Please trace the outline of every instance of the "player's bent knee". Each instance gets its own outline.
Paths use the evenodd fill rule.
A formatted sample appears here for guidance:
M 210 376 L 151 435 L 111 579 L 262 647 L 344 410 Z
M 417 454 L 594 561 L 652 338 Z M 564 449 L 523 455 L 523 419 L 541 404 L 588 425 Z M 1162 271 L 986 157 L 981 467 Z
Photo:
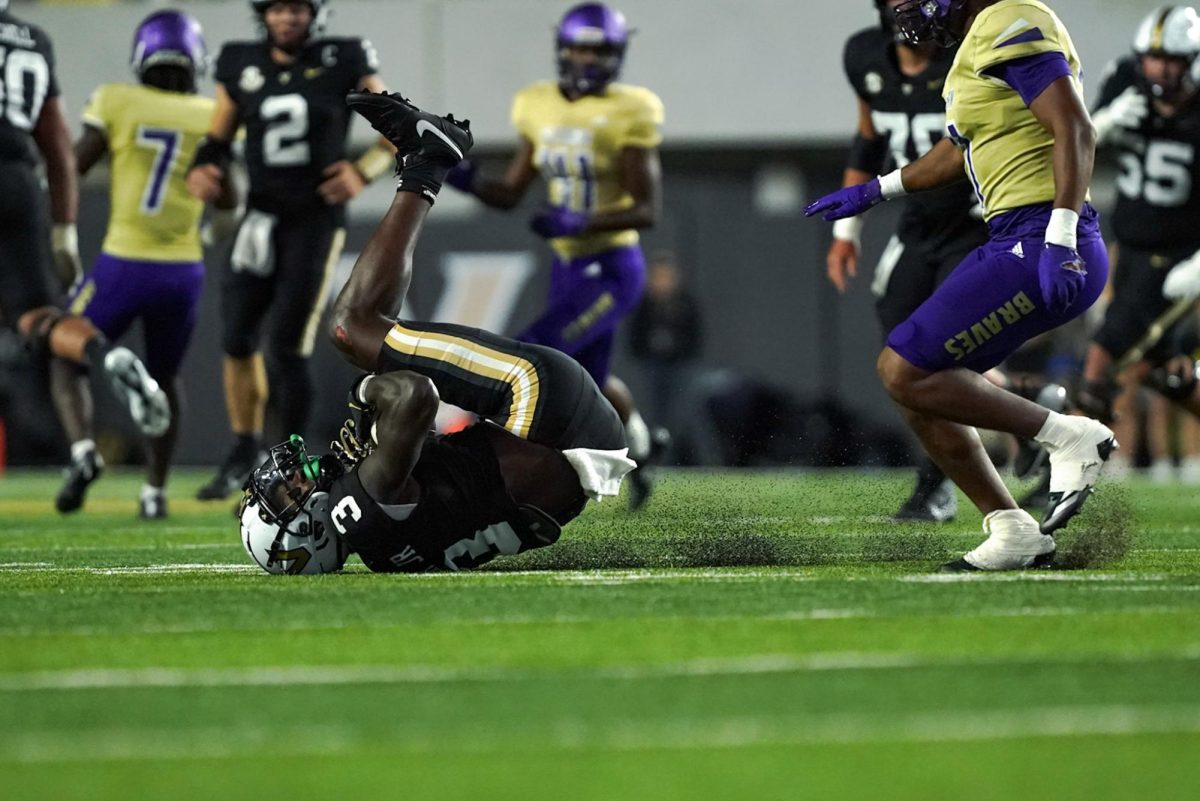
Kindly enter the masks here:
M 884 348 L 877 360 L 876 369 L 879 377 L 885 389 L 894 400 L 903 403 L 911 388 L 910 365 L 898 354 L 890 348 Z

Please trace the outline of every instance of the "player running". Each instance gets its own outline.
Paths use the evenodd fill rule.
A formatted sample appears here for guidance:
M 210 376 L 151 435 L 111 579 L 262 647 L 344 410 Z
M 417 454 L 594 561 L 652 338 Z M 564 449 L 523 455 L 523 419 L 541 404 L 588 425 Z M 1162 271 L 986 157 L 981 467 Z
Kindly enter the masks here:
M 340 568 L 348 551 L 356 552 L 373 572 L 416 572 L 472 568 L 496 557 L 552 544 L 589 499 L 617 494 L 622 476 L 632 468 L 620 419 L 585 370 L 563 352 L 456 325 L 397 321 L 389 316 L 400 306 L 411 280 L 412 255 L 424 220 L 447 174 L 473 144 L 467 124 L 421 112 L 398 95 L 352 94 L 347 101 L 403 153 L 396 198 L 359 257 L 335 305 L 330 334 L 346 360 L 372 373 L 357 382 L 351 396 L 361 415 L 342 432 L 341 457 L 310 457 L 297 436 L 271 450 L 270 459 L 251 474 L 241 513 L 241 539 L 255 561 L 270 572 L 323 572 Z M 459 433 L 439 437 L 430 434 L 440 399 L 481 415 L 482 421 Z
M 1095 133 L 1082 99 L 1079 58 L 1058 16 L 1038 0 L 908 0 L 896 9 L 896 24 L 910 43 L 961 44 L 944 86 L 948 136 L 917 161 L 863 185 L 842 189 L 811 204 L 805 212 L 831 221 L 861 213 L 882 201 L 969 178 L 988 222 L 990 241 L 969 255 L 915 312 L 892 331 L 877 363 L 881 380 L 934 460 L 984 514 L 985 542 L 945 568 L 951 570 L 1008 570 L 1050 565 L 1056 549 L 1053 533 L 1080 511 L 1116 442 L 1110 429 L 1093 419 L 1064 416 L 998 388 L 979 375 L 1003 361 L 1025 341 L 1086 311 L 1103 290 L 1109 264 L 1096 213 L 1086 199 L 1094 159 Z M 1019 508 L 986 455 L 974 427 L 998 430 L 1038 441 L 1051 455 L 1051 505 L 1041 524 Z
M 1120 254 L 1114 268 L 1113 295 L 1102 326 L 1088 352 L 1084 373 L 1085 385 L 1077 400 L 1086 412 L 1107 422 L 1114 419 L 1113 406 L 1120 391 L 1119 380 L 1128 385 L 1145 384 L 1200 418 L 1200 394 L 1192 352 L 1200 343 L 1179 341 L 1188 322 L 1186 314 L 1200 295 L 1200 286 L 1191 286 L 1187 277 L 1200 253 L 1200 160 L 1200 109 L 1196 71 L 1200 52 L 1200 15 L 1190 6 L 1164 6 L 1150 13 L 1137 28 L 1132 55 L 1116 62 L 1103 84 L 1094 119 L 1100 145 L 1114 149 L 1123 172 L 1117 181 L 1118 199 L 1112 223 Z
M 344 154 L 350 119 L 344 100 L 352 89 L 383 90 L 373 46 L 358 37 L 321 37 L 327 0 L 251 0 L 250 5 L 261 21 L 265 40 L 226 43 L 215 62 L 216 106 L 205 142 L 200 146 L 188 178 L 189 189 L 200 199 L 211 202 L 221 195 L 221 183 L 232 157 L 232 138 L 240 126 L 245 128 L 245 156 L 249 182 L 247 208 L 221 281 L 223 366 L 226 406 L 236 441 L 213 479 L 197 492 L 200 500 L 220 499 L 237 490 L 260 457 L 269 379 L 271 407 L 284 431 L 303 431 L 307 421 L 313 393 L 309 362 L 329 282 L 345 240 L 345 203 L 357 195 L 369 181 L 391 170 L 392 148 L 381 141 L 352 164 Z M 268 313 L 271 317 L 264 349 L 260 342 Z
M 182 387 L 178 374 L 194 328 L 204 275 L 199 228 L 204 204 L 186 191 L 185 174 L 214 109 L 213 100 L 196 95 L 196 82 L 208 59 L 200 24 L 187 13 L 169 10 L 153 13 L 137 26 L 130 63 L 139 83 L 109 83 L 97 87 L 83 112 L 84 129 L 75 147 L 78 171 L 82 176 L 107 155 L 111 164 L 110 218 L 101 253 L 88 275 L 72 292 L 68 309 L 89 319 L 111 340 L 120 337 L 140 318 L 145 339 L 148 371 L 165 393 L 170 405 L 171 423 L 164 433 L 147 439 L 147 474 L 139 496 L 139 515 L 147 519 L 167 516 L 165 485 L 179 426 Z M 55 503 L 61 513 L 81 507 L 88 487 L 104 467 L 95 447 L 89 382 L 81 367 L 58 360 L 52 368 L 52 386 L 61 418 L 71 440 L 72 463 Z
M 624 383 L 609 374 L 617 324 L 636 309 L 645 284 L 645 263 L 637 231 L 655 226 L 661 214 L 661 172 L 657 148 L 662 138 L 663 106 L 657 95 L 645 88 L 617 82 L 630 34 L 623 14 L 601 3 L 584 3 L 568 10 L 556 29 L 558 80 L 537 82 L 516 93 L 510 117 L 521 138 L 502 178 L 487 178 L 468 160 L 451 172 L 447 182 L 495 208 L 512 209 L 519 203 L 540 172 L 547 186 L 548 204 L 531 219 L 531 230 L 548 241 L 554 252 L 548 309 L 516 339 L 560 349 L 581 363 L 617 409 L 626 426 L 632 456 L 641 463 L 651 455 L 651 435 Z M 647 474 L 640 470 L 631 479 L 631 507 L 637 509 L 651 492 Z
M 131 350 L 111 346 L 106 337 L 86 318 L 66 314 L 55 304 L 61 293 L 78 279 L 80 270 L 75 223 L 78 201 L 75 161 L 58 86 L 52 42 L 42 30 L 13 16 L 7 12 L 8 0 L 0 0 L 0 65 L 8 85 L 22 88 L 0 96 L 0 206 L 0 316 L 7 325 L 15 326 L 39 359 L 52 355 L 77 365 L 99 371 L 145 435 L 160 436 L 169 425 L 170 413 L 165 395 Z M 38 152 L 45 162 L 53 229 L 47 224 L 37 170 Z M 92 450 L 92 458 L 73 459 L 69 472 L 96 472 L 99 463 Z M 52 287 L 48 265 L 53 263 L 60 287 Z

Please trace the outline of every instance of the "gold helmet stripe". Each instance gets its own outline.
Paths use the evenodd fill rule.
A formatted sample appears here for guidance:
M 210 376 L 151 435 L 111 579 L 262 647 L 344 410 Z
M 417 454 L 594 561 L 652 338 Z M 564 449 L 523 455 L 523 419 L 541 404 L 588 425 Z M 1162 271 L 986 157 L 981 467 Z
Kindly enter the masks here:
M 1156 22 L 1151 37 L 1149 52 L 1158 52 L 1162 50 L 1166 22 L 1170 16 L 1175 10 L 1176 6 L 1167 6 L 1162 9 L 1162 13 Z

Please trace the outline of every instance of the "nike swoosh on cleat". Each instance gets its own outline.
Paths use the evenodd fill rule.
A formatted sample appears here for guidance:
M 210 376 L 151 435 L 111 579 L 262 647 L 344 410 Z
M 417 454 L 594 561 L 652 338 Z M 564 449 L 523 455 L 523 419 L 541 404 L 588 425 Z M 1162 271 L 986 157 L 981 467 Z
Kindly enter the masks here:
M 416 125 L 416 131 L 419 138 L 425 131 L 431 132 L 448 144 L 458 156 L 461 160 L 465 156 L 458 146 L 444 133 L 435 126 L 426 120 L 420 120 Z

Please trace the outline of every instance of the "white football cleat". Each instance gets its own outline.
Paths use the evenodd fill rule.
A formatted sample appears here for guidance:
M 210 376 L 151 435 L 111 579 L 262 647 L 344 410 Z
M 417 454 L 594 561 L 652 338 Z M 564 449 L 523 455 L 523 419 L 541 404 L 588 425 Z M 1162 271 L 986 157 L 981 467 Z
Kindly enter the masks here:
M 151 377 L 142 363 L 134 353 L 124 346 L 111 349 L 105 357 L 104 370 L 113 391 L 126 407 L 135 423 L 146 436 L 157 437 L 165 433 L 170 424 L 171 418 L 170 408 L 166 395 L 155 379 Z
M 988 536 L 984 542 L 961 558 L 942 567 L 942 572 L 1002 571 L 1049 567 L 1054 559 L 1056 547 L 1054 538 L 1041 533 L 1037 522 L 1029 513 L 1019 509 L 993 511 L 983 519 L 983 530 Z
M 1050 453 L 1049 459 L 1051 470 L 1049 503 L 1040 527 L 1043 534 L 1050 534 L 1063 527 L 1078 513 L 1091 493 L 1109 457 L 1119 446 L 1112 431 L 1094 418 L 1076 417 L 1061 417 L 1061 422 L 1072 429 L 1070 438 L 1065 442 L 1043 444 Z

